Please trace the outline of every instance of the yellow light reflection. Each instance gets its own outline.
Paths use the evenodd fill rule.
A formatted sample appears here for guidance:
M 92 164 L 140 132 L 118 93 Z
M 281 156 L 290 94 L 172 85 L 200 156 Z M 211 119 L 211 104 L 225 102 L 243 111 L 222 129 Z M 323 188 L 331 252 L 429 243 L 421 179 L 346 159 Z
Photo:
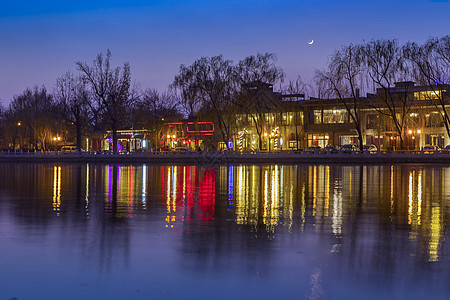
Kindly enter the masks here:
M 429 261 L 432 262 L 439 261 L 440 244 L 441 240 L 442 232 L 442 228 L 443 226 L 441 218 L 441 210 L 439 205 L 435 204 L 432 208 L 431 217 L 431 227 L 429 247 Z
M 268 207 L 268 171 L 266 170 L 264 170 L 264 202 L 263 219 L 263 223 L 266 224 L 267 213 Z
M 86 184 L 85 201 L 85 208 L 86 214 L 88 217 L 89 213 L 89 184 L 90 178 L 89 171 L 90 167 L 89 164 L 87 164 L 86 169 Z
M 313 169 L 313 216 L 317 215 L 316 214 L 317 198 L 317 166 L 314 166 Z
M 417 213 L 418 225 L 421 225 L 422 206 L 422 173 L 423 172 L 419 171 L 418 178 L 418 209 Z
M 327 217 L 328 217 L 329 204 L 330 195 L 329 190 L 330 192 L 330 168 L 331 167 L 327 166 L 325 168 L 325 182 L 324 187 L 325 191 L 324 208 L 324 216 Z
M 60 212 L 61 200 L 61 167 L 54 166 L 54 172 L 53 191 L 53 210 L 57 212 L 57 216 L 59 216 Z
M 237 224 L 244 224 L 246 221 L 248 217 L 247 209 L 248 207 L 248 198 L 246 194 L 245 193 L 245 186 L 246 182 L 245 177 L 244 177 L 246 173 L 244 169 L 244 166 L 238 166 L 237 169 L 237 179 L 238 185 L 236 197 L 236 208 L 237 220 Z
M 408 224 L 411 225 L 412 221 L 413 202 L 413 172 L 409 172 L 409 183 L 408 188 L 409 186 L 408 199 L 409 199 L 408 204 Z
M 280 174 L 279 173 L 279 168 L 276 164 L 275 169 L 272 173 L 272 191 L 273 191 L 272 195 L 271 208 L 270 206 L 271 212 L 271 216 L 270 225 L 275 226 L 279 225 L 278 224 L 279 210 L 279 178 Z M 271 231 L 275 231 L 273 227 L 271 227 Z

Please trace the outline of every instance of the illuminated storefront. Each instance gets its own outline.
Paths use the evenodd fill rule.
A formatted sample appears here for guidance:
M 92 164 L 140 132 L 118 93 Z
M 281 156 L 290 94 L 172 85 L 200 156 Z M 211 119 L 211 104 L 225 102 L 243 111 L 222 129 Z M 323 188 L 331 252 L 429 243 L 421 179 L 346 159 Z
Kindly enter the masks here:
M 214 130 L 215 130 L 213 122 L 204 122 L 184 121 L 182 122 L 178 122 L 164 123 L 160 143 L 162 148 L 166 146 L 167 150 L 179 147 L 185 147 L 195 151 L 199 148 L 203 150 L 216 148 L 214 136 Z

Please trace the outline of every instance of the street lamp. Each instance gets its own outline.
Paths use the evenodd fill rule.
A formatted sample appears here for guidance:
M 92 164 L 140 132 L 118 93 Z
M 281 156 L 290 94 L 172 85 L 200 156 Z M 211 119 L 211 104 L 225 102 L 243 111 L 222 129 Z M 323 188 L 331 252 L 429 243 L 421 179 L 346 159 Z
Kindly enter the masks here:
M 410 130 L 412 129 L 408 130 L 408 134 L 410 135 L 412 140 L 413 140 L 413 146 L 415 150 L 415 136 L 416 134 L 420 135 L 421 134 L 421 130 L 420 129 L 414 130 Z
M 20 125 L 21 127 L 21 123 L 19 120 L 16 125 L 18 125 L 15 128 L 15 134 L 13 138 L 13 147 L 15 151 L 16 147 L 16 139 L 21 138 L 19 137 L 19 133 L 18 130 Z M 19 144 L 18 148 L 20 148 L 20 144 Z M 18 141 L 20 142 L 20 140 Z

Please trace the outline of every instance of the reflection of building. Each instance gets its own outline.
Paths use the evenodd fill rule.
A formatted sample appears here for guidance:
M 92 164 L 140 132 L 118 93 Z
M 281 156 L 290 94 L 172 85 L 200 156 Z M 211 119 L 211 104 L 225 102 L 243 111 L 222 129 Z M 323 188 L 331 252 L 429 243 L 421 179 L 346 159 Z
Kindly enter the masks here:
M 215 174 L 211 168 L 201 170 L 195 166 L 171 166 L 167 167 L 163 166 L 161 169 L 161 193 L 165 199 L 167 214 L 165 220 L 167 223 L 165 228 L 173 228 L 177 223 L 184 222 L 211 222 L 214 220 L 215 198 Z

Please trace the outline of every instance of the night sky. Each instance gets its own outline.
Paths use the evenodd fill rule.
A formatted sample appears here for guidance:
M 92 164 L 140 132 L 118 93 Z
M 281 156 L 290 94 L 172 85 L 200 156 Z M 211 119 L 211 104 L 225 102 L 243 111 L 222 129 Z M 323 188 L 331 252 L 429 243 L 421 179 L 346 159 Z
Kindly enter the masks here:
M 295 79 L 300 75 L 304 81 L 309 81 L 315 69 L 324 67 L 329 56 L 336 49 L 346 44 L 385 38 L 397 38 L 401 43 L 409 41 L 423 42 L 430 37 L 438 37 L 450 34 L 450 1 L 410 0 L 378 0 L 374 1 L 332 0 L 299 1 L 287 0 L 235 0 L 225 1 L 207 0 L 185 1 L 104 0 L 100 1 L 84 0 L 72 1 L 68 4 L 62 4 L 60 0 L 22 1 L 11 1 L 1 0 L 0 8 L 0 98 L 4 105 L 8 104 L 14 95 L 21 93 L 25 88 L 43 84 L 51 91 L 57 77 L 69 70 L 75 70 L 75 61 L 92 62 L 97 53 L 111 49 L 113 66 L 121 65 L 125 61 L 130 62 L 133 79 L 144 88 L 154 88 L 164 92 L 177 73 L 180 64 L 190 65 L 193 61 L 203 56 L 221 55 L 236 62 L 250 55 L 268 52 L 278 54 L 277 64 L 285 70 L 288 79 Z M 314 45 L 307 45 L 314 38 Z

